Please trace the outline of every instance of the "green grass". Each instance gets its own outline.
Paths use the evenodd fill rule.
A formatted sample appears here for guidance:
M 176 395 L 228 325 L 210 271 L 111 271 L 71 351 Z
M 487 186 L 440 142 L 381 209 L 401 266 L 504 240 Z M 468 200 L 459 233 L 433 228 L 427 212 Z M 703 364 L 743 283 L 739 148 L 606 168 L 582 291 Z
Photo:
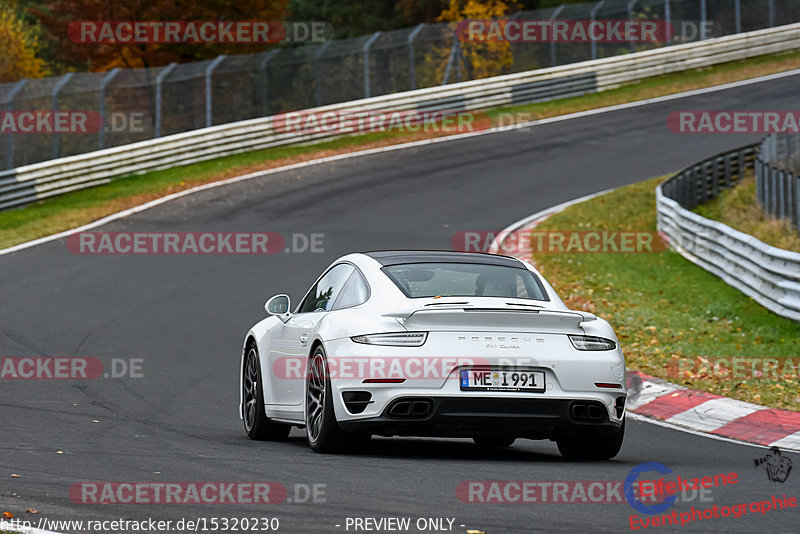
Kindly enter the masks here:
M 719 221 L 735 229 L 754 236 L 758 239 L 770 245 L 790 251 L 800 252 L 800 234 L 797 229 L 793 229 L 788 221 L 768 217 L 757 202 L 755 177 L 752 171 L 734 187 L 723 192 L 715 199 L 699 206 L 693 211 L 707 218 Z
M 329 155 L 348 152 L 363 148 L 398 143 L 421 138 L 426 136 L 393 132 L 359 135 L 313 145 L 293 147 L 281 147 L 232 156 L 177 168 L 117 179 L 110 184 L 35 203 L 20 209 L 0 212 L 0 248 L 6 247 L 76 227 L 129 207 L 200 184 L 252 171 L 261 170 L 316 157 L 319 153 Z M 487 111 L 483 126 L 487 126 L 501 114 L 510 112 L 520 115 L 520 121 L 554 116 L 654 97 L 792 69 L 800 67 L 800 50 L 788 53 L 774 54 L 699 70 L 655 77 L 636 84 L 609 91 L 550 102 L 498 109 Z
M 670 250 L 653 253 L 555 253 L 534 255 L 534 263 L 551 282 L 569 307 L 593 312 L 610 321 L 619 336 L 629 367 L 694 388 L 774 407 L 796 410 L 800 409 L 800 387 L 797 380 L 747 379 L 727 380 L 700 378 L 694 373 L 678 374 L 676 363 L 679 358 L 739 357 L 758 358 L 792 357 L 796 365 L 800 359 L 800 325 L 770 312 L 745 295 L 676 253 Z M 660 177 L 622 188 L 592 200 L 575 205 L 549 218 L 535 230 L 604 230 L 656 232 L 654 187 L 667 177 Z

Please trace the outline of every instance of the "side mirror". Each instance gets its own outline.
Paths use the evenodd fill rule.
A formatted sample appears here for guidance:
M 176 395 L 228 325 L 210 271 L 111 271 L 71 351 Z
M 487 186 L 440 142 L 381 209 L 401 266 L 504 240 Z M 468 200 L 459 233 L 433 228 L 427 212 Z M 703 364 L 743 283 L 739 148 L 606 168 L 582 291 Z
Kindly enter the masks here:
M 274 315 L 284 322 L 290 317 L 290 299 L 288 295 L 284 294 L 280 294 L 272 297 L 266 302 L 265 307 L 266 312 L 270 315 Z

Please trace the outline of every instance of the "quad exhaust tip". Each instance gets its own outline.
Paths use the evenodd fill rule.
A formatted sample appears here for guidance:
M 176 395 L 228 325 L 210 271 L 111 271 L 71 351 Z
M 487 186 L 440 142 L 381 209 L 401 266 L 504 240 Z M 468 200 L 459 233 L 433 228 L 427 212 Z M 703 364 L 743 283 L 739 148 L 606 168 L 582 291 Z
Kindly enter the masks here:
M 607 413 L 605 408 L 600 402 L 573 402 L 570 407 L 570 414 L 574 420 L 581 421 L 601 421 L 607 419 Z
M 432 409 L 432 401 L 428 399 L 400 399 L 392 404 L 387 411 L 387 415 L 391 417 L 402 418 L 418 418 L 428 416 Z

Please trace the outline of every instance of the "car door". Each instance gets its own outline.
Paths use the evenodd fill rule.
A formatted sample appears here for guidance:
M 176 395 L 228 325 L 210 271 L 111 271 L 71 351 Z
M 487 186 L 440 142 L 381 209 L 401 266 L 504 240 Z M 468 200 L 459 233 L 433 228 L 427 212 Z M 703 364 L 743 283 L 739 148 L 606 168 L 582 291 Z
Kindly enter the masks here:
M 311 342 L 320 322 L 330 311 L 345 283 L 355 269 L 350 263 L 340 263 L 329 269 L 311 288 L 295 311 L 285 323 L 276 327 L 270 337 L 269 359 L 271 368 L 273 400 L 274 404 L 298 406 L 303 402 L 305 373 Z

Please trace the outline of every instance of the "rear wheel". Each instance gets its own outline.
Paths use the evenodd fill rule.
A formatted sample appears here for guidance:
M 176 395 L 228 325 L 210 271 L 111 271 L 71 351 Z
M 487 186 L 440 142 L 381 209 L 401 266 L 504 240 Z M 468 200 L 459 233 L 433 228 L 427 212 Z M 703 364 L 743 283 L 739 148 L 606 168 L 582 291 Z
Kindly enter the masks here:
M 324 349 L 320 345 L 315 350 L 309 362 L 306 384 L 306 402 L 305 415 L 308 444 L 317 453 L 348 452 L 362 448 L 370 440 L 370 435 L 365 433 L 352 433 L 344 431 L 338 424 L 334 413 L 332 389 L 326 361 Z
M 624 420 L 618 431 L 613 434 L 604 436 L 582 436 L 566 439 L 557 440 L 557 445 L 559 450 L 563 457 L 567 459 L 584 460 L 607 460 L 616 456 L 619 452 L 623 443 L 625 427 Z
M 258 352 L 254 343 L 248 349 L 243 368 L 242 387 L 242 413 L 245 430 L 250 438 L 254 440 L 262 440 L 281 441 L 287 439 L 292 426 L 273 422 L 266 416 Z
M 510 447 L 516 440 L 515 438 L 505 437 L 497 437 L 477 436 L 472 438 L 476 445 L 482 448 L 501 448 Z

